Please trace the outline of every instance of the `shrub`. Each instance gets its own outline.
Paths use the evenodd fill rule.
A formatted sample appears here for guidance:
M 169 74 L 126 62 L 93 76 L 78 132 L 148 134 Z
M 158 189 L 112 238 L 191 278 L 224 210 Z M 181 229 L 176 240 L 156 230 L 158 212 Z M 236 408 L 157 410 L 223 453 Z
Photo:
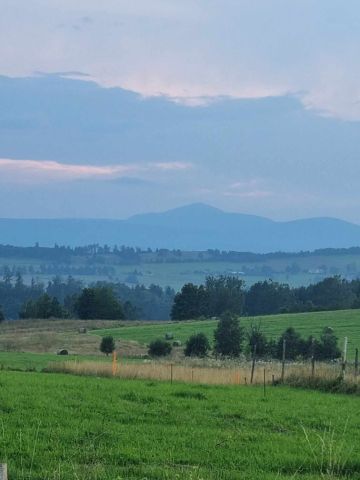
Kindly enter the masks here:
M 277 358 L 280 359 L 282 358 L 283 346 L 283 341 L 285 338 L 286 344 L 286 360 L 294 360 L 298 357 L 303 357 L 307 355 L 309 348 L 308 344 L 301 336 L 293 327 L 288 327 L 281 336 L 278 341 L 277 348 Z
M 271 355 L 269 344 L 265 335 L 261 330 L 260 325 L 251 325 L 251 326 L 247 333 L 247 337 L 248 343 L 247 347 L 248 353 L 253 354 L 256 346 L 256 356 L 261 357 L 268 356 L 266 355 Z
M 149 355 L 157 357 L 169 355 L 172 351 L 172 347 L 170 343 L 166 341 L 161 339 L 157 339 L 157 340 L 152 341 L 149 346 L 149 350 L 148 351 Z
M 115 342 L 113 337 L 111 336 L 106 336 L 102 338 L 100 346 L 100 351 L 108 356 L 110 354 L 115 350 Z
M 321 360 L 329 360 L 341 357 L 341 352 L 338 346 L 338 340 L 334 333 L 332 329 L 328 327 L 325 327 L 322 332 L 320 339 L 318 343 L 317 351 L 315 353 L 317 358 Z
M 210 345 L 208 339 L 204 333 L 199 333 L 193 335 L 187 340 L 186 345 L 184 352 L 186 356 L 192 356 L 205 357 L 210 349 Z

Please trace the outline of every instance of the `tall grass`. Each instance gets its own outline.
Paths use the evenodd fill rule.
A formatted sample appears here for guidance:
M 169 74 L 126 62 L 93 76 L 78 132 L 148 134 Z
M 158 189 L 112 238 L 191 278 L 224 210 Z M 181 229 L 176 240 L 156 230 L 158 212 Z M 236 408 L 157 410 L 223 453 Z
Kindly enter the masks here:
M 302 427 L 308 448 L 318 471 L 323 478 L 336 478 L 347 475 L 347 467 L 352 456 L 353 451 L 353 447 L 349 446 L 346 436 L 348 421 L 346 421 L 342 432 L 338 435 L 335 429 L 331 424 L 324 429 L 322 433 L 310 434 L 306 428 Z
M 154 361 L 134 364 L 118 363 L 114 372 L 110 363 L 91 361 L 78 362 L 70 361 L 52 363 L 45 369 L 49 372 L 66 373 L 81 375 L 124 378 L 129 379 L 142 379 L 168 381 L 215 385 L 244 385 L 250 383 L 251 371 L 251 362 L 219 366 L 214 366 L 183 364 L 172 364 Z M 329 391 L 341 391 L 345 393 L 360 393 L 360 383 L 359 378 L 349 374 L 343 380 L 340 375 L 340 366 L 336 364 L 318 363 L 313 376 L 310 363 L 294 363 L 286 365 L 284 383 L 294 386 L 307 387 Z M 264 384 L 264 378 L 266 384 L 276 384 L 281 383 L 281 362 L 276 362 L 267 363 L 257 363 L 253 378 L 253 385 Z

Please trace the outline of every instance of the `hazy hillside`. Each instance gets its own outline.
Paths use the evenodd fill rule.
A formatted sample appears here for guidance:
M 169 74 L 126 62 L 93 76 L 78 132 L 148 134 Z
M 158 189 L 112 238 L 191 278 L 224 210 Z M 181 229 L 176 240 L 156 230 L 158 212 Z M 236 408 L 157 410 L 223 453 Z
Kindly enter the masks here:
M 0 244 L 9 244 L 23 246 L 33 245 L 37 242 L 42 246 L 63 245 L 86 245 L 94 243 L 114 245 L 128 245 L 132 246 L 189 250 L 200 250 L 213 249 L 260 252 L 312 250 L 322 248 L 344 248 L 360 245 L 360 226 L 333 218 L 315 218 L 284 222 L 277 222 L 261 217 L 227 212 L 202 204 L 195 204 L 159 213 L 152 213 L 134 216 L 126 220 L 72 219 L 0 219 Z

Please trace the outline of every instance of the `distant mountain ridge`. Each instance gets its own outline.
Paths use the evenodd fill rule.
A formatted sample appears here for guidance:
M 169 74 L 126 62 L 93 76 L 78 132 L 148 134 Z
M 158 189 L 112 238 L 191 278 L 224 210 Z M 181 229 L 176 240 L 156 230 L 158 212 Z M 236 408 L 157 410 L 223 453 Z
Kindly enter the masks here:
M 347 248 L 360 245 L 360 226 L 335 218 L 313 218 L 283 222 L 278 222 L 259 216 L 225 212 L 210 206 L 198 203 L 162 212 L 136 215 L 124 220 L 88 219 L 0 219 L 0 244 L 23 246 L 31 246 L 38 242 L 41 246 L 65 245 L 78 246 L 93 244 L 124 245 L 131 246 L 188 250 L 201 250 L 214 249 L 265 253 L 277 251 L 292 252 L 325 248 Z

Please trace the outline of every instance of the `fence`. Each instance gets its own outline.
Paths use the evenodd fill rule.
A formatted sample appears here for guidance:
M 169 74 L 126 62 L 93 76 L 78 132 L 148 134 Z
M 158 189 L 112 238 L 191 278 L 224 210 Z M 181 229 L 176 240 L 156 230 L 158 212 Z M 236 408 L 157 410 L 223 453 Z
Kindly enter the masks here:
M 151 362 L 138 364 L 130 363 L 117 363 L 114 369 L 114 365 L 100 362 L 80 362 L 68 361 L 66 362 L 55 362 L 48 367 L 46 371 L 62 373 L 123 378 L 128 379 L 139 379 L 206 384 L 219 385 L 245 385 L 250 383 L 257 385 L 265 383 L 269 384 L 282 381 L 286 383 L 287 379 L 294 376 L 305 377 L 317 377 L 328 380 L 338 378 L 342 375 L 343 363 L 316 363 L 312 361 L 304 363 L 269 362 L 248 362 L 230 367 L 197 367 L 180 364 L 169 364 L 157 362 Z M 358 382 L 360 377 L 356 373 L 355 367 L 351 374 L 348 363 L 347 376 Z

